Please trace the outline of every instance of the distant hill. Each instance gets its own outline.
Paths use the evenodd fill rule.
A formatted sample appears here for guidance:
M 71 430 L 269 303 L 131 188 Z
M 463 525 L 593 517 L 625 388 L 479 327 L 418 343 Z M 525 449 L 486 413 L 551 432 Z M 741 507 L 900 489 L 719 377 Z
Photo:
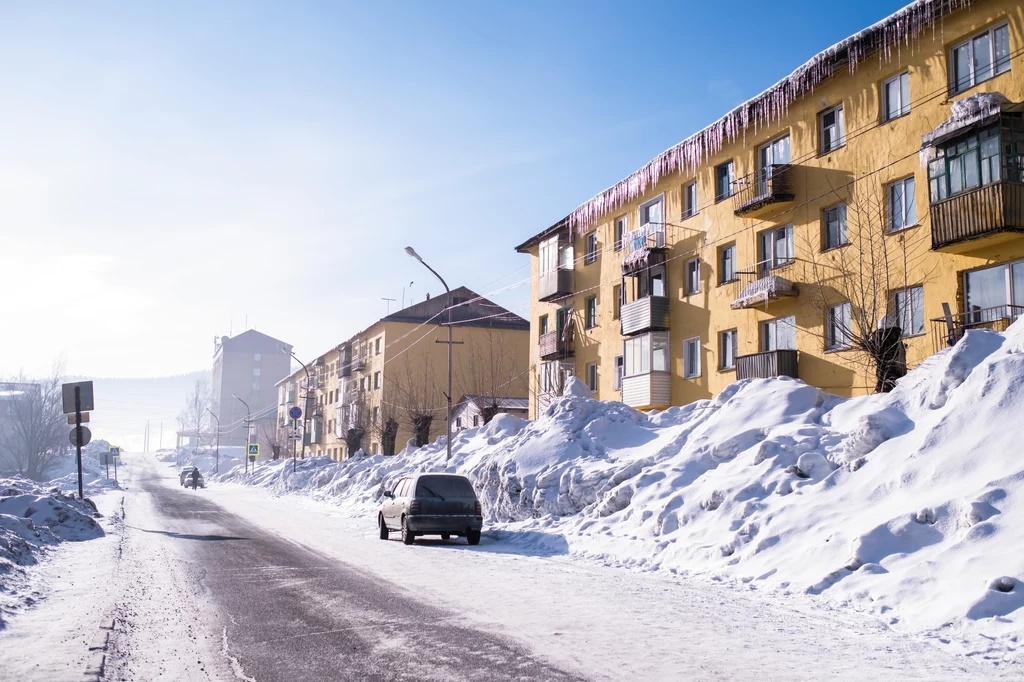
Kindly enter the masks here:
M 211 380 L 210 371 L 199 371 L 191 373 L 166 377 L 144 378 L 116 378 L 68 377 L 68 381 L 91 379 L 94 383 L 96 409 L 91 414 L 90 428 L 95 438 L 100 438 L 121 446 L 130 451 L 141 451 L 146 423 L 150 423 L 150 450 L 156 450 L 160 445 L 161 422 L 163 427 L 162 447 L 173 447 L 175 443 L 175 432 L 177 428 L 177 417 L 184 405 L 186 397 L 199 379 Z

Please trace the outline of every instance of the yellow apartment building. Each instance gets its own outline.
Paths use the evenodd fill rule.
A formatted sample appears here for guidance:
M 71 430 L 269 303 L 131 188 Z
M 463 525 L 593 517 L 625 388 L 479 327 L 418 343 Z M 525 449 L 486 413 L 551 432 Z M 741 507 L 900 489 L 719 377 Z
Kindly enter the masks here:
M 821 53 L 770 88 L 667 151 L 516 248 L 531 255 L 531 415 L 544 408 L 572 374 L 585 381 L 597 397 L 651 410 L 712 397 L 737 378 L 791 376 L 843 396 L 873 392 L 881 379 L 873 349 L 884 340 L 886 367 L 912 367 L 973 327 L 1002 328 L 1024 310 L 1024 6 L 1012 0 L 917 2 Z
M 529 321 L 463 287 L 452 290 L 450 309 L 445 296 L 427 299 L 386 316 L 320 356 L 279 382 L 278 441 L 288 443 L 287 456 L 295 446 L 301 452 L 303 441 L 308 456 L 327 456 L 341 461 L 360 448 L 369 453 L 391 455 L 403 448 L 410 439 L 421 445 L 445 434 L 447 375 L 447 323 L 453 329 L 453 402 L 466 394 L 493 398 L 496 405 L 527 398 L 529 382 Z M 295 425 L 287 414 L 293 405 L 302 408 L 305 416 Z M 302 440 L 288 439 L 291 433 L 305 434 Z

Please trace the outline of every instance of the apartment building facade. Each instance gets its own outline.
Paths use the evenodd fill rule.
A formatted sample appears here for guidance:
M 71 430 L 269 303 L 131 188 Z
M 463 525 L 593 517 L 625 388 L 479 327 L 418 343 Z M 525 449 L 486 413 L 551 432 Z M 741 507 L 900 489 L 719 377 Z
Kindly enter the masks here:
M 212 405 L 221 428 L 220 445 L 244 446 L 249 436 L 253 438 L 264 425 L 272 426 L 277 396 L 276 383 L 289 374 L 291 345 L 255 330 L 248 330 L 233 337 L 222 336 L 215 344 L 212 374 Z M 252 428 L 248 430 L 245 421 L 250 415 L 253 420 Z
M 913 366 L 972 327 L 1003 327 L 1024 310 L 1024 8 L 1009 0 L 951 1 L 917 2 L 820 54 L 768 90 L 687 139 L 516 248 L 531 255 L 531 412 L 533 416 L 561 391 L 569 374 L 584 380 L 596 396 L 649 410 L 711 397 L 739 378 L 791 376 L 843 396 L 875 391 L 877 366 L 862 349 L 865 341 L 897 329 L 899 365 Z
M 301 367 L 278 384 L 278 424 L 281 442 L 289 442 L 288 448 L 303 446 L 287 436 L 297 430 L 304 431 L 307 454 L 343 460 L 359 449 L 371 454 L 396 454 L 411 440 L 426 443 L 446 433 L 447 346 L 446 325 L 450 311 L 453 331 L 453 394 L 456 400 L 465 393 L 495 395 L 502 399 L 527 399 L 529 377 L 529 322 L 462 286 L 452 291 L 452 306 L 449 312 L 446 297 L 428 299 L 392 313 L 324 353 L 308 365 L 310 380 Z M 288 410 L 298 404 L 309 416 L 296 425 L 288 418 Z

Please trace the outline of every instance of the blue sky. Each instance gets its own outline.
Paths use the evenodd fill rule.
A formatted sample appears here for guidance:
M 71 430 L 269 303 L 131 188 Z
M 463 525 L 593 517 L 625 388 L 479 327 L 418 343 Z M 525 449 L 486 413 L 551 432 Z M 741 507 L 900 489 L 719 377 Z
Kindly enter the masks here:
M 829 8 L 808 0 L 768 3 L 740 0 L 730 3 L 517 2 L 513 3 L 343 3 L 337 2 L 5 3 L 0 10 L 0 243 L 0 315 L 17 321 L 18 332 L 0 337 L 0 374 L 45 372 L 58 356 L 75 375 L 156 376 L 209 367 L 213 337 L 250 326 L 293 343 L 300 356 L 314 356 L 385 314 L 384 297 L 415 297 L 441 293 L 440 285 L 401 251 L 409 243 L 454 286 L 463 284 L 483 294 L 526 278 L 529 260 L 512 248 L 664 150 L 764 88 L 825 47 L 897 10 L 903 3 L 872 0 Z M 529 289 L 525 283 L 494 298 L 526 316 Z

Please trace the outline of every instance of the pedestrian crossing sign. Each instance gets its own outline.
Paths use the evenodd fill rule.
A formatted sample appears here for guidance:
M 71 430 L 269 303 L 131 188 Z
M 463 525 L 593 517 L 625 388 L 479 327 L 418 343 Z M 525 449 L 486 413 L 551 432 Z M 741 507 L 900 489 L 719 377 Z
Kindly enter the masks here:
M 251 457 L 257 457 L 259 454 L 259 444 L 248 444 L 248 455 Z
M 110 455 L 114 457 L 119 457 L 121 452 L 121 448 L 117 446 L 111 446 L 109 449 Z

